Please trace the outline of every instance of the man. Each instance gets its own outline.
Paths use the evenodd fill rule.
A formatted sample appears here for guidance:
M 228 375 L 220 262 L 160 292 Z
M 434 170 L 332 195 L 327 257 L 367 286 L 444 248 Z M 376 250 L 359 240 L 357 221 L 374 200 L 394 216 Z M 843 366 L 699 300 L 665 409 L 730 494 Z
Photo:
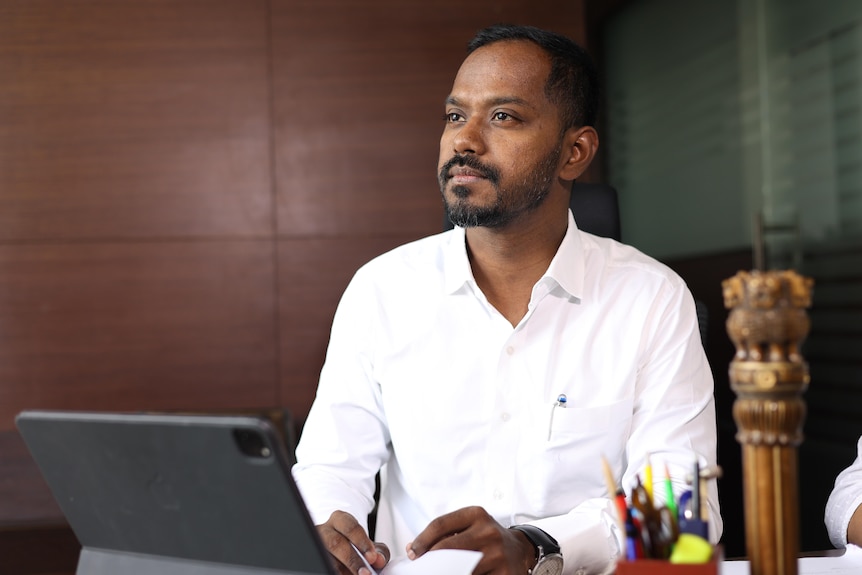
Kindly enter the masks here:
M 712 378 L 699 337 L 693 300 L 682 280 L 664 266 L 628 246 L 580 232 L 568 208 L 572 182 L 584 172 L 596 153 L 597 78 L 586 52 L 566 38 L 533 28 L 497 26 L 481 31 L 472 42 L 447 100 L 438 168 L 441 191 L 454 230 L 402 246 L 371 261 L 356 273 L 338 306 L 316 399 L 303 430 L 294 474 L 325 542 L 342 573 L 365 573 L 357 548 L 376 570 L 386 564 L 389 553 L 414 558 L 438 548 L 473 549 L 484 554 L 474 573 L 560 573 L 555 559 L 539 557 L 560 543 L 566 573 L 600 573 L 612 569 L 623 540 L 602 470 L 603 456 L 628 490 L 648 457 L 668 464 L 680 492 L 696 452 L 710 465 L 715 462 L 716 437 Z M 379 469 L 381 486 L 375 538 L 389 547 L 371 542 L 366 527 Z M 722 533 L 715 485 L 708 492 L 713 542 Z
M 837 476 L 833 489 L 827 501 L 824 518 L 828 534 L 833 545 L 838 548 L 842 548 L 850 544 L 862 546 L 862 436 L 857 443 L 857 458 Z

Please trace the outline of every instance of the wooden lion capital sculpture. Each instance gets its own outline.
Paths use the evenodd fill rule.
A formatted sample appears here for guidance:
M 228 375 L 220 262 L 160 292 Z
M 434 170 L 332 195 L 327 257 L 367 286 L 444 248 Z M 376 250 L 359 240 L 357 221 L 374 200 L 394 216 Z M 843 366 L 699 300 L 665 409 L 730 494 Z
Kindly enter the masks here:
M 802 395 L 809 383 L 808 367 L 800 353 L 800 348 L 808 334 L 810 325 L 806 309 L 811 306 L 813 281 L 792 271 L 742 271 L 721 283 L 725 306 L 730 309 L 726 324 L 728 334 L 736 349 L 735 358 L 730 362 L 729 375 L 731 387 L 738 397 L 733 406 L 733 416 L 738 428 L 736 437 L 742 448 L 745 503 L 745 533 L 751 575 L 798 575 L 799 523 L 797 465 L 797 448 L 803 441 L 802 431 L 806 410 Z
M 726 323 L 728 334 L 736 349 L 735 360 L 801 363 L 800 347 L 808 334 L 810 323 L 806 310 L 811 304 L 813 280 L 788 270 L 770 272 L 742 271 L 722 282 L 722 287 L 725 307 L 731 310 Z

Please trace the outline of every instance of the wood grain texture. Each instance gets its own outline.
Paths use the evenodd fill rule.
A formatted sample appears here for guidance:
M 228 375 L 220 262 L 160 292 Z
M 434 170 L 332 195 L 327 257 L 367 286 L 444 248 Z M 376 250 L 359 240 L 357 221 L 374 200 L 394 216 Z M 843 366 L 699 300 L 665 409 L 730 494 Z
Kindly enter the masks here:
M 0 247 L 0 430 L 12 429 L 12 417 L 24 408 L 105 410 L 242 408 L 276 405 L 276 373 L 274 267 L 272 245 L 267 241 L 41 245 Z
M 0 483 L 0 536 L 6 531 L 11 531 L 13 527 L 21 527 L 29 530 L 50 525 L 58 525 L 65 522 L 61 511 L 17 430 L 2 430 L 0 434 L 0 475 L 3 479 Z
M 0 3 L 0 135 L 0 240 L 124 238 L 237 234 L 270 234 L 273 228 L 269 146 L 269 99 L 266 1 L 230 1 L 153 0 L 140 2 L 26 0 Z

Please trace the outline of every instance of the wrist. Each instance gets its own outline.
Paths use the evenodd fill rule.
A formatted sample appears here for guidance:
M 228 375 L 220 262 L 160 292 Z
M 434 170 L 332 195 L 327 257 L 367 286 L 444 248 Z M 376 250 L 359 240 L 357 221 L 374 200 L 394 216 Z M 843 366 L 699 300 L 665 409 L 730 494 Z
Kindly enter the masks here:
M 533 550 L 526 573 L 530 575 L 561 575 L 563 568 L 563 559 L 559 545 L 553 537 L 536 526 L 525 524 L 510 527 L 510 529 L 521 532 L 530 543 Z
M 515 533 L 516 539 L 519 543 L 520 555 L 523 559 L 524 573 L 530 573 L 536 565 L 538 558 L 538 552 L 532 541 L 528 538 L 524 532 L 518 529 L 510 529 Z

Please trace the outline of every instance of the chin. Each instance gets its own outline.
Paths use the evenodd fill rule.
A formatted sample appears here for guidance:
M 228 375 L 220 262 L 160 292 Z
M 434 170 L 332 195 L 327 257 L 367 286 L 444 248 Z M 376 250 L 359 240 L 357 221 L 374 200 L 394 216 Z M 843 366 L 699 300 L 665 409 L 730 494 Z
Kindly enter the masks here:
M 455 186 L 448 187 L 446 192 L 444 190 L 444 199 L 449 200 L 448 196 L 456 200 L 465 200 L 474 194 L 468 186 L 458 185 L 453 185 Z

